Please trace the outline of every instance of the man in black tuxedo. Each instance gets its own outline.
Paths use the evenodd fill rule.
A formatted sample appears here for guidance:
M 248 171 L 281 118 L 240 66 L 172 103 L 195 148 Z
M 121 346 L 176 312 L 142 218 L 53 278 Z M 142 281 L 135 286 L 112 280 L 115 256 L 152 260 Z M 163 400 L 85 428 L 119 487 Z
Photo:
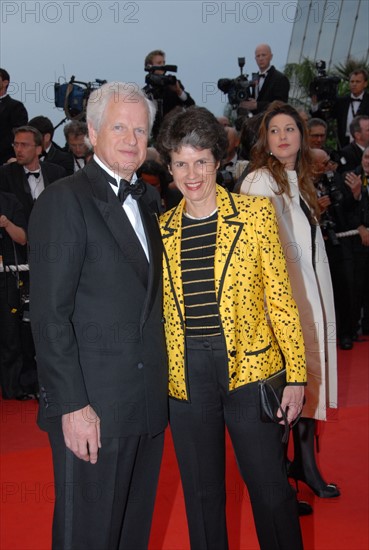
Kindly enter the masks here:
M 30 126 L 22 126 L 14 130 L 13 146 L 15 153 L 16 161 L 0 167 L 0 191 L 14 194 L 23 207 L 23 212 L 27 223 L 36 200 L 44 189 L 50 184 L 66 175 L 64 168 L 57 165 L 45 162 L 39 162 L 39 156 L 42 150 L 42 137 L 38 130 Z M 23 323 L 21 337 L 22 356 L 23 362 L 20 378 L 20 382 L 23 389 L 23 395 L 16 396 L 23 399 L 34 396 L 38 393 L 37 376 L 34 345 L 29 323 Z M 29 285 L 28 272 L 23 272 L 23 287 L 26 293 Z M 26 258 L 26 247 L 24 247 L 24 255 Z
M 350 125 L 353 119 L 359 115 L 369 115 L 369 94 L 366 90 L 368 83 L 368 72 L 364 69 L 357 69 L 350 74 L 349 87 L 350 85 L 350 94 L 337 99 L 337 101 L 332 111 L 332 117 L 336 119 L 337 123 L 337 132 L 339 145 L 342 148 L 350 143 Z
M 66 145 L 64 149 L 66 152 L 70 153 L 73 159 L 73 171 L 76 172 L 83 168 L 91 158 L 93 153 L 88 143 L 88 130 L 87 125 L 84 121 L 76 120 L 72 120 L 65 125 L 63 129 L 66 141 Z
M 339 170 L 341 173 L 353 170 L 360 165 L 364 149 L 369 146 L 369 116 L 365 115 L 359 115 L 354 118 L 350 124 L 350 131 L 353 141 L 339 151 L 340 161 L 341 162 Z
M 13 155 L 12 140 L 13 142 L 13 129 L 20 126 L 27 124 L 28 118 L 27 110 L 21 102 L 12 98 L 6 93 L 9 85 L 10 79 L 9 73 L 4 69 L 0 69 L 0 153 L 0 165 L 8 161 Z
M 24 399 L 27 395 L 22 387 L 20 378 L 23 367 L 23 358 L 21 340 L 21 320 L 18 312 L 21 306 L 19 282 L 18 274 L 2 269 L 0 273 L 0 383 L 3 399 Z M 7 266 L 25 263 L 25 245 L 27 241 L 26 229 L 27 225 L 21 204 L 13 194 L 0 191 L 0 255 L 2 259 L 0 266 Z
M 195 102 L 183 85 L 181 81 L 172 76 L 176 83 L 166 86 L 147 84 L 143 89 L 149 98 L 157 102 L 157 113 L 153 128 L 153 137 L 156 138 L 163 119 L 170 111 L 177 107 L 187 108 L 195 104 Z M 166 71 L 158 69 L 156 70 L 151 70 L 151 67 L 164 67 L 166 64 L 165 52 L 161 50 L 152 50 L 145 58 L 145 70 L 149 71 L 149 75 L 160 77 L 164 77 Z
M 54 128 L 50 119 L 44 116 L 36 116 L 29 121 L 29 125 L 36 128 L 41 133 L 43 150 L 41 155 L 40 160 L 59 165 L 65 169 L 67 175 L 72 175 L 74 171 L 74 162 L 72 154 L 64 151 L 53 142 Z
M 42 151 L 42 137 L 39 131 L 31 126 L 21 126 L 14 131 L 13 147 L 15 152 L 16 162 L 9 163 L 0 167 L 0 190 L 15 194 L 19 201 L 22 203 L 27 223 L 35 201 L 43 190 L 50 184 L 66 175 L 65 169 L 55 164 L 39 161 L 39 156 Z
M 243 114 L 243 110 L 245 109 L 253 114 L 257 114 L 265 111 L 270 103 L 275 100 L 279 100 L 284 102 L 288 102 L 288 97 L 290 85 L 288 78 L 282 73 L 277 70 L 271 63 L 273 55 L 269 44 L 261 44 L 255 48 L 255 59 L 259 69 L 253 88 L 253 97 L 240 103 L 240 114 Z
M 148 136 L 155 116 L 155 108 L 138 87 L 123 83 L 107 83 L 91 94 L 87 108 L 87 119 L 90 140 L 94 148 L 94 157 L 83 169 L 46 189 L 35 205 L 29 225 L 31 282 L 30 311 L 37 352 L 40 388 L 39 426 L 48 431 L 53 454 L 56 495 L 53 529 L 53 549 L 66 548 L 82 550 L 143 550 L 147 548 L 163 446 L 164 430 L 167 424 L 167 364 L 163 330 L 161 265 L 162 247 L 157 218 L 160 210 L 160 197 L 154 188 L 136 179 L 135 171 L 145 160 Z

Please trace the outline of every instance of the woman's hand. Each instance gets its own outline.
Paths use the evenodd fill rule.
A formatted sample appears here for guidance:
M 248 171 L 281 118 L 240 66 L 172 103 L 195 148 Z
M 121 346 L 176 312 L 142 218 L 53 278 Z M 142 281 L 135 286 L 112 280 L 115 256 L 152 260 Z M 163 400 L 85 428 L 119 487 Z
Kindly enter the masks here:
M 288 424 L 291 424 L 298 416 L 301 412 L 303 406 L 304 394 L 304 386 L 295 385 L 285 386 L 283 393 L 281 405 L 282 409 L 286 412 L 287 420 Z M 277 416 L 281 418 L 281 424 L 285 424 L 284 423 L 281 412 L 279 410 Z

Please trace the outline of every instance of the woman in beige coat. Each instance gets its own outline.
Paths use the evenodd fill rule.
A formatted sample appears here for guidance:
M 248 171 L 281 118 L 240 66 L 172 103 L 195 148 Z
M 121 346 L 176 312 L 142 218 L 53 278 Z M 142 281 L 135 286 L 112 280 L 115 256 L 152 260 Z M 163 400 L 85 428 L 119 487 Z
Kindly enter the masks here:
M 306 137 L 305 125 L 294 108 L 280 102 L 273 102 L 264 115 L 259 132 L 258 140 L 252 152 L 251 171 L 242 183 L 240 192 L 244 194 L 268 196 L 274 205 L 277 217 L 280 239 L 284 250 L 294 298 L 298 306 L 305 344 L 308 374 L 308 384 L 306 390 L 306 401 L 300 422 L 294 427 L 294 459 L 289 470 L 290 477 L 306 482 L 316 495 L 325 498 L 339 496 L 339 491 L 334 484 L 327 484 L 323 479 L 316 464 L 314 448 L 314 434 L 317 420 L 326 420 L 327 407 L 337 408 L 337 366 L 335 332 L 335 315 L 330 274 L 322 235 L 318 223 L 319 209 L 311 177 L 311 160 Z M 300 149 L 297 156 L 290 153 L 295 140 L 300 140 Z

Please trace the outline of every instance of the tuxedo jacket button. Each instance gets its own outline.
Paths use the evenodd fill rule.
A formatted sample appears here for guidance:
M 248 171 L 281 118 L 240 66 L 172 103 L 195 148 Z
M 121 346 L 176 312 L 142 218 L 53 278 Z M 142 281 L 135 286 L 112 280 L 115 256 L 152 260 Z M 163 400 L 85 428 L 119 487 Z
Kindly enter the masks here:
M 137 365 L 138 369 L 142 369 L 144 366 L 142 362 L 139 362 Z

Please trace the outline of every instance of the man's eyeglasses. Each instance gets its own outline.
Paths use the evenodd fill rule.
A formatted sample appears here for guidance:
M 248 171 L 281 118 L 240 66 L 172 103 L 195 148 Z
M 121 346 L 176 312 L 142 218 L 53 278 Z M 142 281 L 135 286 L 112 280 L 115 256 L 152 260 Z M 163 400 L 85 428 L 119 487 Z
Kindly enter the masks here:
M 14 149 L 19 148 L 27 148 L 36 147 L 36 144 L 32 143 L 20 142 L 14 142 L 12 145 Z

